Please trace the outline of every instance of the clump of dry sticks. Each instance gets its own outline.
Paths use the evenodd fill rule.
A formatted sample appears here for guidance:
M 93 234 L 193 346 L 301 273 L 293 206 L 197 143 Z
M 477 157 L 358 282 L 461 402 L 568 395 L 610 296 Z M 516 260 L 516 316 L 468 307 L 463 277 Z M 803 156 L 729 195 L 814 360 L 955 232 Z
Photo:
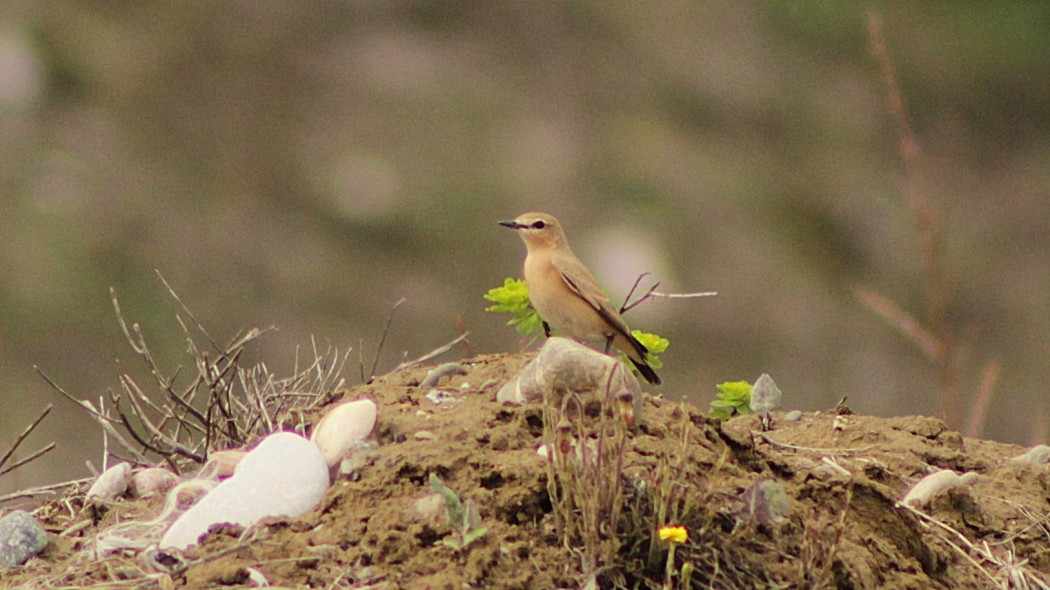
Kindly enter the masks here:
M 203 464 L 211 451 L 245 446 L 256 438 L 279 429 L 293 430 L 305 435 L 305 413 L 326 403 L 345 383 L 341 375 L 347 356 L 331 348 L 322 353 L 313 342 L 312 359 L 302 366 L 297 354 L 292 377 L 277 380 L 265 364 L 244 366 L 245 349 L 250 343 L 271 330 L 251 329 L 239 334 L 223 345 L 213 339 L 165 281 L 164 285 L 189 320 L 189 325 L 178 312 L 175 316 L 185 335 L 190 362 L 188 367 L 179 366 L 168 374 L 157 363 L 138 324 L 127 322 L 113 289 L 111 296 L 119 323 L 128 342 L 148 373 L 151 383 L 126 371 L 120 372 L 120 390 L 110 389 L 95 402 L 73 396 L 38 369 L 39 373 L 55 390 L 81 407 L 102 428 L 107 455 L 136 464 L 165 463 L 178 474 L 184 467 Z

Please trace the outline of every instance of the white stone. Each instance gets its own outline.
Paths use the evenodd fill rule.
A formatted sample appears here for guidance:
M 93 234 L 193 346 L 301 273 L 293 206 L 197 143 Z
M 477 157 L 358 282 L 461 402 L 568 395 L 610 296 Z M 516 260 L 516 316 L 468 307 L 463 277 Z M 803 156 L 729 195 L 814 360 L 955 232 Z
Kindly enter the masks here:
M 179 479 L 175 474 L 167 469 L 159 467 L 150 467 L 142 470 L 134 474 L 131 478 L 128 486 L 132 496 L 140 498 L 166 493 L 178 484 Z
M 978 474 L 970 472 L 960 475 L 950 470 L 945 469 L 933 473 L 923 478 L 912 487 L 901 501 L 903 505 L 920 506 L 928 503 L 937 495 L 947 489 L 961 485 L 973 485 L 979 478 Z
M 1050 463 L 1050 446 L 1044 445 L 1037 445 L 1025 453 L 1012 458 L 1011 460 L 1030 463 L 1038 465 Z
M 314 429 L 311 439 L 320 449 L 329 467 L 336 467 L 357 446 L 370 436 L 375 427 L 377 419 L 377 405 L 369 399 L 359 399 L 341 404 L 327 412 Z
M 293 517 L 301 515 L 314 508 L 323 497 L 329 485 L 328 467 L 321 452 L 315 444 L 296 434 L 288 432 L 277 432 L 267 437 L 242 459 L 234 475 L 221 483 L 173 523 L 161 540 L 160 547 L 183 549 L 196 544 L 199 537 L 215 524 L 230 523 L 248 527 L 266 517 L 283 516 Z
M 127 491 L 129 481 L 131 477 L 131 465 L 127 463 L 120 463 L 110 467 L 99 476 L 90 488 L 86 494 L 88 498 L 97 498 L 107 500 L 111 500 L 121 496 Z

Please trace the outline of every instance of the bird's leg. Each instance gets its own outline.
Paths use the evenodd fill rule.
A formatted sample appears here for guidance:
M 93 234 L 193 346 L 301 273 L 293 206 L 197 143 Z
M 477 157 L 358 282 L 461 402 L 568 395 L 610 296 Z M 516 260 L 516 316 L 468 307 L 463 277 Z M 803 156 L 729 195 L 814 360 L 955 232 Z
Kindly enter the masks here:
M 551 337 L 551 329 L 549 325 L 546 321 L 542 321 L 542 325 L 546 336 L 547 338 Z
M 614 337 L 614 333 L 609 333 L 604 336 L 606 336 L 606 340 L 604 353 L 608 356 Z

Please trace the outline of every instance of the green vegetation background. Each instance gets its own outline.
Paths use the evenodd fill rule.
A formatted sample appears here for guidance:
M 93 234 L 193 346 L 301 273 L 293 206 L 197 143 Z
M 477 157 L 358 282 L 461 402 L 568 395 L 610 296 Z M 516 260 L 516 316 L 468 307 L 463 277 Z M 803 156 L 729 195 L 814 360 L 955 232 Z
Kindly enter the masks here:
M 243 328 L 277 326 L 253 355 L 279 373 L 311 339 L 364 353 L 366 371 L 391 306 L 402 297 L 378 370 L 441 345 L 467 327 L 473 352 L 516 351 L 522 343 L 500 314 L 486 314 L 483 293 L 519 272 L 524 247 L 495 221 L 543 209 L 560 216 L 578 253 L 620 300 L 643 271 L 669 291 L 719 291 L 717 298 L 650 302 L 627 314 L 631 326 L 669 338 L 662 391 L 708 405 L 716 383 L 773 375 L 789 408 L 830 409 L 843 395 L 857 412 L 940 414 L 937 373 L 912 344 L 858 301 L 852 288 L 869 287 L 922 319 L 925 278 L 897 135 L 868 37 L 869 9 L 879 15 L 923 156 L 924 193 L 945 221 L 943 250 L 953 289 L 945 318 L 971 352 L 961 362 L 959 406 L 971 408 L 982 363 L 995 358 L 1003 366 L 982 434 L 1023 445 L 1047 438 L 1050 308 L 1050 4 L 926 2 L 294 2 L 58 3 L 17 0 L 0 4 L 0 402 L 0 442 L 5 446 L 48 401 L 59 405 L 24 450 L 57 439 L 57 451 L 0 481 L 5 489 L 87 475 L 82 461 L 101 457 L 100 430 L 35 376 L 35 364 L 77 396 L 98 398 L 122 371 L 141 372 L 115 321 L 108 290 L 114 287 L 129 321 L 140 322 L 156 358 L 175 368 L 185 347 L 171 300 L 153 272 L 158 268 L 213 335 L 223 340 Z

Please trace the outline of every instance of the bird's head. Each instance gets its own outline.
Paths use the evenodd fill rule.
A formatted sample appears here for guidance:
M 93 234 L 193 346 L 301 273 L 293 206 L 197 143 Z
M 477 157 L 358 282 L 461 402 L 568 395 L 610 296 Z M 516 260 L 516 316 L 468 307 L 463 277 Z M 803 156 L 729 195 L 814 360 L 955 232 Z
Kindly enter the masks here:
M 500 225 L 516 230 L 529 249 L 555 247 L 567 245 L 567 241 L 561 225 L 555 217 L 545 213 L 534 212 L 522 214 L 513 220 L 499 222 Z

